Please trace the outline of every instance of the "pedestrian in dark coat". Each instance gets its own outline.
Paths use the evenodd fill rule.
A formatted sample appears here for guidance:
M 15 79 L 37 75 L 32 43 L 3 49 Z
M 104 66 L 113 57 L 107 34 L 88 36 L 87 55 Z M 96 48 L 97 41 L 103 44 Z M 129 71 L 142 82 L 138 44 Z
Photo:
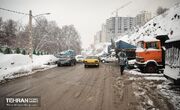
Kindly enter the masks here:
M 125 52 L 124 51 L 120 51 L 118 54 L 118 59 L 120 67 L 121 75 L 123 75 L 123 72 L 125 67 L 127 63 L 127 57 Z

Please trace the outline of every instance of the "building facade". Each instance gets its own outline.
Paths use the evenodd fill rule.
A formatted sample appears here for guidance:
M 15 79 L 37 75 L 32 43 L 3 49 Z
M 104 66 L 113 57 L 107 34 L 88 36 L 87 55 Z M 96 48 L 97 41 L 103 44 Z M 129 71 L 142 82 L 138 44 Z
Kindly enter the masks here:
M 97 44 L 101 42 L 101 31 L 98 31 L 94 36 L 94 44 Z
M 106 20 L 107 35 L 109 36 L 108 41 L 110 41 L 110 39 L 116 39 L 116 37 L 127 33 L 130 31 L 132 31 L 132 30 L 135 25 L 135 17 L 112 17 Z
M 152 18 L 151 13 L 146 11 L 141 11 L 140 14 L 136 15 L 135 20 L 136 27 L 137 26 L 142 26 Z
M 151 19 L 151 13 L 146 11 L 141 11 L 140 14 L 136 15 L 136 17 L 121 17 L 115 16 L 117 17 L 111 17 L 108 19 L 107 19 L 105 24 L 102 24 L 101 31 L 99 31 L 95 34 L 94 39 L 94 44 L 100 43 L 103 42 L 111 42 L 111 39 L 115 39 L 114 40 L 119 36 L 122 36 L 126 34 L 128 34 L 132 32 L 133 32 L 135 26 L 140 26 L 138 27 L 142 26 Z

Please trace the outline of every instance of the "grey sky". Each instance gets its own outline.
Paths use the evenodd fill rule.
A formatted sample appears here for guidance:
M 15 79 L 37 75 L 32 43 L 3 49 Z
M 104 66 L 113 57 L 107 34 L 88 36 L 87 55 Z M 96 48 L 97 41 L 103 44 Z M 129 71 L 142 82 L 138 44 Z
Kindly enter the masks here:
M 175 3 L 180 2 L 180 0 L 0 0 L 0 7 L 19 11 L 28 13 L 29 12 L 27 11 L 32 10 L 34 16 L 35 15 L 48 12 L 53 14 L 47 16 L 45 17 L 49 20 L 55 20 L 58 24 L 59 26 L 73 24 L 77 29 L 80 35 L 83 43 L 83 47 L 87 47 L 88 45 L 93 43 L 93 37 L 96 32 L 100 30 L 102 22 L 103 24 L 107 18 L 112 16 L 111 12 L 120 7 L 124 4 L 130 1 L 132 1 L 132 3 L 127 6 L 119 11 L 119 15 L 122 16 L 134 16 L 141 11 L 144 10 L 150 11 L 154 13 L 158 6 L 167 7 L 167 8 L 172 7 Z M 20 22 L 24 21 L 22 22 L 26 23 L 28 19 L 28 17 L 27 16 L 19 15 L 7 12 L 0 10 L 0 16 L 4 19 L 12 19 L 17 20 Z

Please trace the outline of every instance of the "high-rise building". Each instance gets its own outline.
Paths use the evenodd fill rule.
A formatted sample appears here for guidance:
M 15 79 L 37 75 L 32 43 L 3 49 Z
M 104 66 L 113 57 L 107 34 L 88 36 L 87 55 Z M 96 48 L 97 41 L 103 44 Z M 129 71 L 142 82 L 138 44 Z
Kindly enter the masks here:
M 105 42 L 107 42 L 107 36 L 106 32 L 107 34 L 106 29 L 106 25 L 104 24 L 102 24 L 101 31 L 99 31 L 95 34 L 94 39 L 94 44 Z
M 141 11 L 140 14 L 138 14 L 135 18 L 135 24 L 139 26 L 142 26 L 143 25 L 151 19 L 151 13 L 146 11 Z
M 94 44 L 97 44 L 101 42 L 101 31 L 98 31 L 94 36 Z
M 115 39 L 116 37 L 121 35 L 127 33 L 133 29 L 133 26 L 135 26 L 135 18 L 133 17 L 112 17 L 106 20 L 106 25 L 108 40 L 109 42 L 111 39 Z
M 106 26 L 105 24 L 102 24 L 101 31 L 101 41 L 99 42 L 107 42 L 107 33 L 106 35 L 107 31 Z
M 141 11 L 140 14 L 139 14 L 135 17 L 121 17 L 115 16 L 117 17 L 111 17 L 108 19 L 107 19 L 105 24 L 103 24 L 100 31 L 98 31 L 94 37 L 94 42 L 95 44 L 103 42 L 111 42 L 111 39 L 115 39 L 114 40 L 119 36 L 123 36 L 123 35 L 131 33 L 133 31 L 133 27 L 136 26 L 141 26 L 143 25 L 151 19 L 151 13 L 146 11 Z

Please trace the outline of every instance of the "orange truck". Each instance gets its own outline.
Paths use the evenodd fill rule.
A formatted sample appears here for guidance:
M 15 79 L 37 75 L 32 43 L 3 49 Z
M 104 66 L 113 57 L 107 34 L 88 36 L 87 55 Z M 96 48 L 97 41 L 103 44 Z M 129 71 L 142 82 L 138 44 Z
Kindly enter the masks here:
M 142 71 L 140 72 L 154 73 L 158 73 L 156 72 L 162 71 L 162 73 L 165 66 L 165 50 L 164 45 L 165 41 L 169 38 L 168 37 L 167 35 L 162 35 L 160 36 L 156 36 L 156 38 L 150 37 L 144 37 L 144 39 L 139 40 L 137 44 L 136 55 L 136 61 L 135 65 Z

